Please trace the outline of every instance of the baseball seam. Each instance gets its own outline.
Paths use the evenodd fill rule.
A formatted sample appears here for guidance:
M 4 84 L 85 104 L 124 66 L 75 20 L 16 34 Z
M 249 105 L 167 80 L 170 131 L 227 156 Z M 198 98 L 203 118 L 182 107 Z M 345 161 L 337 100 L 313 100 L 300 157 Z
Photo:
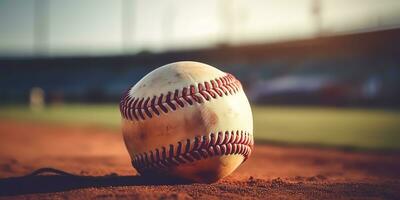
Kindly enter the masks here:
M 221 77 L 195 85 L 191 85 L 187 87 L 183 87 L 181 90 L 177 89 L 173 92 L 169 90 L 166 94 L 162 93 L 158 96 L 148 97 L 131 97 L 129 94 L 130 89 L 125 92 L 120 102 L 120 106 L 121 116 L 126 119 L 133 120 L 144 120 L 147 118 L 151 118 L 156 115 L 158 116 L 162 113 L 167 113 L 171 111 L 174 111 L 180 107 L 182 108 L 189 105 L 196 103 L 200 104 L 215 98 L 236 94 L 241 88 L 241 83 L 232 75 L 227 73 L 225 76 Z
M 170 144 L 169 148 L 163 147 L 147 152 L 140 153 L 135 155 L 132 160 L 132 164 L 139 173 L 145 173 L 157 169 L 165 169 L 182 164 L 188 163 L 214 156 L 233 155 L 235 154 L 244 156 L 244 162 L 251 153 L 254 143 L 252 135 L 245 131 L 224 131 L 226 132 L 210 133 L 209 135 L 199 136 L 196 137 L 192 140 L 188 139 L 185 141 L 179 141 L 176 145 Z

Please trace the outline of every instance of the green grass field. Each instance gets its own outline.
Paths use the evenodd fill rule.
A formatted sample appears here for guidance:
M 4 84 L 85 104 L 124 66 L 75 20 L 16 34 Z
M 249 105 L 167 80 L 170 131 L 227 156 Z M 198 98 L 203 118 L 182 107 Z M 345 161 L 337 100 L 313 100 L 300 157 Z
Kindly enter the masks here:
M 365 109 L 343 109 L 316 107 L 265 107 L 257 106 L 253 108 L 255 130 L 254 134 L 257 141 L 264 141 L 295 144 L 308 144 L 326 146 L 348 147 L 358 149 L 400 149 L 400 111 L 371 110 Z M 14 106 L 0 107 L 0 118 L 37 121 L 64 124 L 68 124 L 91 125 L 114 129 L 119 129 L 120 123 L 120 117 L 117 105 L 65 105 L 63 106 L 52 106 L 40 111 L 31 111 L 27 106 Z

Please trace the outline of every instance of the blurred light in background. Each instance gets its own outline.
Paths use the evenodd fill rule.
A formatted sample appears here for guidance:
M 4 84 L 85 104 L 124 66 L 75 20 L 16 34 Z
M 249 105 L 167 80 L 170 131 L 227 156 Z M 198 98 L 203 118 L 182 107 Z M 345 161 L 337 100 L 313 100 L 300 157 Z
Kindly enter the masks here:
M 115 102 L 126 87 L 135 83 L 148 72 L 156 67 L 179 60 L 194 60 L 210 64 L 232 73 L 240 79 L 253 102 L 280 104 L 303 104 L 389 106 L 400 105 L 400 57 L 400 47 L 393 44 L 400 43 L 400 1 L 392 0 L 377 1 L 373 0 L 268 0 L 251 0 L 247 1 L 231 0 L 208 0 L 198 1 L 176 0 L 163 1 L 149 0 L 72 0 L 68 1 L 58 0 L 2 0 L 0 6 L 0 102 L 26 102 L 32 88 L 42 88 L 45 95 L 44 101 L 53 103 L 68 102 Z
M 159 52 L 174 49 L 188 49 L 209 47 L 223 44 L 238 45 L 250 43 L 263 43 L 316 37 L 316 36 L 368 31 L 398 27 L 400 23 L 400 1 L 396 0 L 280 0 L 250 0 L 246 1 L 232 0 L 208 0 L 198 1 L 176 0 L 161 1 L 151 0 L 116 0 L 112 1 L 100 0 L 71 0 L 67 1 L 59 0 L 1 0 L 0 5 L 0 56 L 32 56 L 87 55 L 130 54 L 145 51 Z

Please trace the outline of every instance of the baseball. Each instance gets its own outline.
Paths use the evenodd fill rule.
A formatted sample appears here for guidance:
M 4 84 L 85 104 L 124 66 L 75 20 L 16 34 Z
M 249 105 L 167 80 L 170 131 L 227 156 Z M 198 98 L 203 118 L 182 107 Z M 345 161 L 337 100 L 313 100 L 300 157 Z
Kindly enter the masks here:
M 197 62 L 185 61 L 165 65 L 154 70 L 141 79 L 137 84 L 127 90 L 120 101 L 120 109 L 122 117 L 122 130 L 125 143 L 135 169 L 142 175 L 151 174 L 159 174 L 187 179 L 196 182 L 214 182 L 230 174 L 243 162 L 249 157 L 253 148 L 253 123 L 251 107 L 239 81 L 232 75 L 219 70 L 209 65 Z

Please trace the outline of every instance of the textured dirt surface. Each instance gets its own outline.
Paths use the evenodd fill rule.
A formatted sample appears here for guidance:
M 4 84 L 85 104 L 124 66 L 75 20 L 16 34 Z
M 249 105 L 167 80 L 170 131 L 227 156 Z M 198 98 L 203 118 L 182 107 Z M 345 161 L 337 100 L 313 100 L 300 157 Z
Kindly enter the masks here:
M 127 199 L 141 198 L 148 199 L 233 199 L 241 198 L 280 199 L 292 198 L 297 199 L 400 199 L 400 152 L 351 152 L 342 150 L 295 147 L 256 144 L 255 149 L 249 160 L 230 176 L 214 184 L 192 184 L 170 179 L 157 179 L 138 176 L 130 164 L 130 160 L 123 143 L 121 134 L 113 130 L 106 130 L 93 127 L 80 127 L 48 125 L 37 123 L 0 120 L 0 199 L 93 199 L 112 199 L 116 198 Z

